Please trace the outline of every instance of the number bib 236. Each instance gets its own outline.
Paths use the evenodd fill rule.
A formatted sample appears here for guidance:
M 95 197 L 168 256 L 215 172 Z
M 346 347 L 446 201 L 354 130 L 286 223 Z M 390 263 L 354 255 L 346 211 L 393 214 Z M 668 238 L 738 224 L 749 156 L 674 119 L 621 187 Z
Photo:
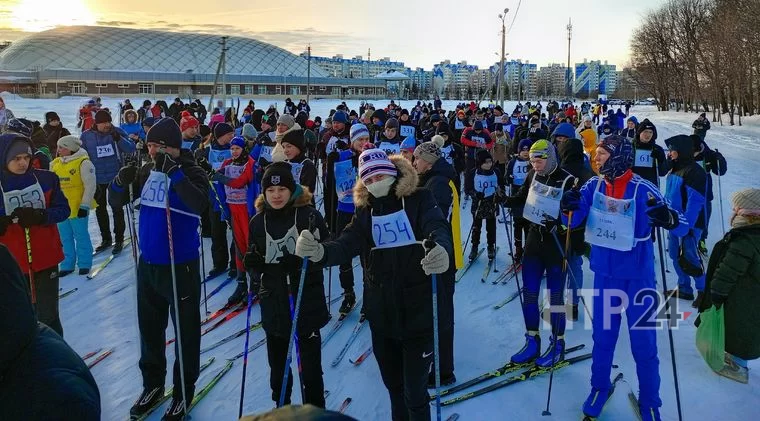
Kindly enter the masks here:
M 381 249 L 401 247 L 415 244 L 416 240 L 409 220 L 404 210 L 404 208 L 399 211 L 391 214 L 379 216 L 372 216 L 372 232 L 373 238 L 376 248 Z
M 98 145 L 96 146 L 96 150 L 97 158 L 101 158 L 105 157 L 112 156 L 115 154 L 114 147 L 114 145 L 109 143 L 110 144 L 102 145 Z

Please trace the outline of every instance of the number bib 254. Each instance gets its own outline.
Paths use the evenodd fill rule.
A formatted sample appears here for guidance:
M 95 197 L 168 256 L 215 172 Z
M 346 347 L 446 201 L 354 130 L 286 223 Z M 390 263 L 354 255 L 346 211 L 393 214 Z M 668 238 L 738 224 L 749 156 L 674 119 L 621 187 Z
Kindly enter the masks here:
M 416 241 L 412 227 L 403 208 L 399 211 L 388 215 L 376 216 L 372 216 L 372 232 L 375 248 L 381 249 L 401 247 L 414 244 Z

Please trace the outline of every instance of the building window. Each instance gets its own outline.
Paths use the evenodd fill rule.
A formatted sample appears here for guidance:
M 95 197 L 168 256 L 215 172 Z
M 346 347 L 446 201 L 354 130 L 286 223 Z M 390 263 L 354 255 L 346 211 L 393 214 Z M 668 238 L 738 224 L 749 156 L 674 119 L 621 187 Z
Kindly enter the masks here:
M 150 83 L 141 83 L 139 84 L 138 85 L 140 94 L 151 94 L 153 93 L 154 85 Z
M 309 87 L 309 91 L 311 92 L 312 90 L 313 92 L 315 88 L 313 85 Z
M 118 88 L 120 88 L 125 89 L 130 87 L 130 85 L 128 84 L 117 84 Z
M 299 86 L 291 86 L 290 91 L 290 95 L 297 96 L 301 94 L 301 87 Z
M 97 88 L 107 88 L 108 86 L 108 84 L 102 83 L 96 83 L 95 86 Z
M 363 88 L 359 88 L 358 90 L 358 94 L 361 96 L 364 95 L 364 90 Z
M 253 85 L 244 85 L 244 91 L 246 95 L 252 95 L 253 93 Z
M 217 85 L 216 88 L 216 94 L 220 94 L 218 95 L 224 94 L 224 86 L 222 85 Z
M 69 85 L 72 94 L 84 94 L 86 91 L 86 87 L 84 83 L 80 82 L 76 82 L 74 83 L 70 83 Z
M 339 87 L 332 87 L 332 95 L 340 96 L 341 90 L 341 88 Z
M 279 85 L 277 85 L 276 88 L 276 94 L 279 95 L 282 93 L 282 87 Z
M 267 86 L 261 85 L 259 85 L 258 88 L 258 94 L 261 95 L 266 95 L 267 93 Z
M 326 87 L 324 86 L 320 86 L 319 90 L 322 92 L 326 91 Z
M 234 85 L 230 85 L 230 91 L 231 95 L 239 95 L 240 93 L 240 85 L 236 84 L 232 84 Z

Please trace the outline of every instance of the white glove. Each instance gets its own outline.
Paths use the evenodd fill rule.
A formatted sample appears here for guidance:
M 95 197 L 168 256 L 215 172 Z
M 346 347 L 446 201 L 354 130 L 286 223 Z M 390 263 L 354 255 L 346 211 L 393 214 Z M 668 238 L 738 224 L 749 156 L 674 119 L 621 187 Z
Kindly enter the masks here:
M 449 256 L 445 249 L 437 243 L 434 248 L 431 249 L 421 261 L 422 267 L 426 275 L 446 273 L 449 267 Z
M 311 232 L 307 230 L 302 230 L 297 240 L 295 250 L 295 254 L 300 257 L 304 258 L 308 257 L 313 262 L 320 262 L 324 256 L 324 248 L 317 240 Z

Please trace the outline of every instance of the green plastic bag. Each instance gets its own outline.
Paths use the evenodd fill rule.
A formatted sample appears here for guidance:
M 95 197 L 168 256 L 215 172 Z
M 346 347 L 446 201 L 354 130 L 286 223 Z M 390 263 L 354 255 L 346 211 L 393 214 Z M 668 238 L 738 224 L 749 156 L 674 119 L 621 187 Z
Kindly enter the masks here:
M 697 330 L 696 337 L 696 345 L 701 355 L 713 371 L 719 371 L 724 367 L 725 339 L 724 312 L 723 307 L 717 309 L 713 306 L 699 315 L 701 323 Z

